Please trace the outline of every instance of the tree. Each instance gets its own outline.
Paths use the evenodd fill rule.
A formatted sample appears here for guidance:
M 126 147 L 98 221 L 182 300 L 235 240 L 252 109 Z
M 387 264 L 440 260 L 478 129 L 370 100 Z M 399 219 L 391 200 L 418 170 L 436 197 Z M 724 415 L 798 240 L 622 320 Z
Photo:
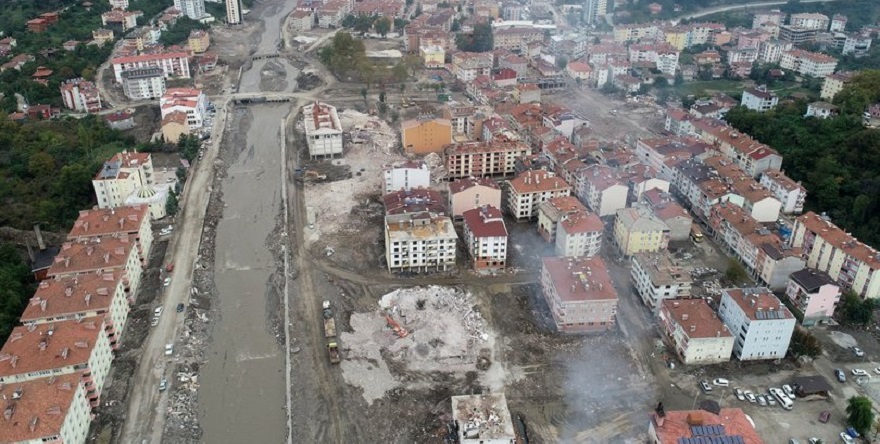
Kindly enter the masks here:
M 384 38 L 387 35 L 391 28 L 392 24 L 391 20 L 387 17 L 384 16 L 379 18 L 374 21 L 373 26 L 377 33 Z
M 184 166 L 179 166 L 176 170 L 176 176 L 179 182 L 185 182 L 186 180 L 187 174 L 187 170 Z
M 732 258 L 728 260 L 728 267 L 725 273 L 725 277 L 728 282 L 734 285 L 740 284 L 745 282 L 748 278 L 748 274 L 742 265 L 736 260 Z
M 853 427 L 859 434 L 866 435 L 870 429 L 874 421 L 874 414 L 871 400 L 864 396 L 857 396 L 849 398 L 846 409 L 847 417 L 847 424 Z
M 368 92 L 367 88 L 361 88 L 361 89 L 360 93 L 364 101 L 365 107 L 367 104 L 367 96 Z
M 381 103 L 385 103 L 386 97 L 386 93 L 383 91 L 381 91 L 379 95 L 379 102 Z
M 406 20 L 401 18 L 395 18 L 393 22 L 393 26 L 395 31 L 399 33 L 410 23 Z
M 459 32 L 461 28 L 461 24 L 459 19 L 455 18 L 452 23 L 450 31 L 454 33 Z
M 841 321 L 848 324 L 867 325 L 873 321 L 874 310 L 877 305 L 874 299 L 862 299 L 855 293 L 851 291 L 846 291 L 843 296 L 841 306 L 839 311 L 840 313 Z
M 556 58 L 556 65 L 559 69 L 563 69 L 564 70 L 568 66 L 568 62 L 567 58 L 561 56 Z
M 794 357 L 809 356 L 807 357 L 815 358 L 822 354 L 822 346 L 818 339 L 808 331 L 801 327 L 796 327 L 793 332 L 790 344 L 789 350 Z
M 179 203 L 177 195 L 173 190 L 169 190 L 168 197 L 166 201 L 166 211 L 167 215 L 172 216 L 172 217 L 176 215 L 179 209 Z
M 409 76 L 409 72 L 407 67 L 402 60 L 393 66 L 392 71 L 392 75 L 395 81 L 399 83 L 405 82 Z
M 494 46 L 494 39 L 491 24 L 487 23 L 480 23 L 475 25 L 472 33 L 468 34 L 460 33 L 456 35 L 456 45 L 459 50 L 470 52 L 484 52 L 491 51 Z
M 670 85 L 669 84 L 667 77 L 659 76 L 655 78 L 654 82 L 654 86 L 657 88 L 664 88 Z

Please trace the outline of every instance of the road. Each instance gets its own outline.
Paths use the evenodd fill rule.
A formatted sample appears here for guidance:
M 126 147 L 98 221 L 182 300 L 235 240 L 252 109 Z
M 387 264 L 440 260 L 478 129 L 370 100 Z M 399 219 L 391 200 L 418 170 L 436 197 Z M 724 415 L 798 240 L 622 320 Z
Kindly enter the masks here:
M 777 6 L 786 4 L 789 1 L 783 1 L 775 0 L 773 1 L 766 1 L 741 4 L 737 5 L 721 6 L 709 8 L 696 12 L 682 15 L 673 19 L 672 19 L 675 23 L 683 19 L 694 19 L 719 13 L 743 9 L 757 8 L 771 6 Z M 837 1 L 839 0 L 799 0 L 799 3 L 820 3 Z
M 128 410 L 119 443 L 161 442 L 165 410 L 158 406 L 164 405 L 167 392 L 158 392 L 157 387 L 162 376 L 171 377 L 165 370 L 170 366 L 164 355 L 164 345 L 171 342 L 183 324 L 184 316 L 175 311 L 177 304 L 187 302 L 191 287 L 191 278 L 198 253 L 202 229 L 209 199 L 208 189 L 213 180 L 214 172 L 212 166 L 217 156 L 228 113 L 227 106 L 219 106 L 212 134 L 213 143 L 206 152 L 203 160 L 196 162 L 189 174 L 180 203 L 181 212 L 177 217 L 178 222 L 168 248 L 173 259 L 165 261 L 175 263 L 170 285 L 165 288 L 165 295 L 159 297 L 165 310 L 159 323 L 152 331 L 143 347 L 143 352 L 128 395 Z

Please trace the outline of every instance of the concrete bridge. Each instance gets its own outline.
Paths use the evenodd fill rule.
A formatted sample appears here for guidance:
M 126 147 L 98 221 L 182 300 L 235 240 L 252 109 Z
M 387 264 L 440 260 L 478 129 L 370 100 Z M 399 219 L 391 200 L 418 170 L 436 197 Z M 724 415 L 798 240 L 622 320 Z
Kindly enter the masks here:
M 252 56 L 252 61 L 254 61 L 272 58 L 277 58 L 281 56 L 278 52 L 273 54 L 259 54 Z

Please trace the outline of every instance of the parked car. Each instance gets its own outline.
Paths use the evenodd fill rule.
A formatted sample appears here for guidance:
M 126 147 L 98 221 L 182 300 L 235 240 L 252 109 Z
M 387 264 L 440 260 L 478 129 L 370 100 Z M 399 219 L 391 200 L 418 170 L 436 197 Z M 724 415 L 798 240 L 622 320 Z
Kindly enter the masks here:
M 159 306 L 154 309 L 154 316 L 158 317 L 162 315 L 161 314 L 164 308 L 162 307 L 164 306 Z
M 789 440 L 789 444 L 800 444 L 799 440 L 793 438 Z
M 831 412 L 826 410 L 827 411 L 822 411 L 819 416 L 818 419 L 821 423 L 826 423 L 830 420 L 831 416 Z
M 153 327 L 157 326 L 159 322 L 159 317 L 154 317 L 152 320 L 150 325 Z
M 859 347 L 855 346 L 854 346 L 850 348 L 855 355 L 859 357 L 863 357 L 865 354 Z
M 757 400 L 755 396 L 752 392 L 748 391 L 747 390 L 744 394 L 747 399 L 750 403 L 756 403 Z
M 729 380 L 722 378 L 718 378 L 713 381 L 714 385 L 718 386 L 725 387 L 729 386 Z
M 874 373 L 879 374 L 880 374 L 880 367 L 874 368 Z
M 179 313 L 183 312 L 185 308 L 185 306 L 183 303 L 179 303 L 176 308 L 176 311 Z
M 853 427 L 849 426 L 848 426 L 845 431 L 850 437 L 854 438 L 858 438 L 860 435 Z
M 700 382 L 700 385 L 703 391 L 708 393 L 708 392 L 712 391 L 712 388 L 707 381 L 704 380 Z
M 764 395 L 760 394 L 758 394 L 757 396 L 756 394 L 757 402 L 760 406 L 767 406 L 768 404 L 766 399 Z
M 786 396 L 787 396 L 792 400 L 794 400 L 795 396 L 794 390 L 793 389 L 790 385 L 786 384 L 782 386 L 782 389 Z
M 734 389 L 735 396 L 736 396 L 738 400 L 743 401 L 745 401 L 746 400 L 744 392 L 739 388 L 738 387 Z
M 165 287 L 169 286 L 171 282 L 171 278 L 170 277 L 166 277 L 163 282 L 163 286 Z
M 822 440 L 816 437 L 811 437 L 809 440 L 809 444 L 818 444 L 823 441 Z
M 856 442 L 845 432 L 841 432 L 839 435 L 842 441 L 846 444 L 853 444 Z
M 166 378 L 162 378 L 159 385 L 159 390 L 160 392 L 165 390 L 167 387 L 167 380 Z
M 170 344 L 166 344 L 164 354 L 167 356 L 171 356 L 173 353 L 173 344 L 169 343 Z
M 777 405 L 777 401 L 776 400 L 772 395 L 773 394 L 767 394 L 766 397 L 767 403 L 771 406 L 775 406 Z
M 846 382 L 846 377 L 845 373 L 841 370 L 839 369 L 835 369 L 834 371 L 835 375 L 839 382 L 844 383 Z
M 852 369 L 851 372 L 854 376 L 869 376 L 869 375 L 865 370 L 859 369 Z

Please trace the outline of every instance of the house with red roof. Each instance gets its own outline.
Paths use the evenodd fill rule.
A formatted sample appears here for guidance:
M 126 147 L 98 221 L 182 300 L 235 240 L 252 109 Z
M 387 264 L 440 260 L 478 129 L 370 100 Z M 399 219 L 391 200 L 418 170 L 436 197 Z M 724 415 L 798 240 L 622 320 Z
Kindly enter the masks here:
M 464 240 L 471 259 L 473 268 L 478 271 L 483 270 L 503 271 L 506 265 L 508 234 L 503 218 L 502 212 L 499 208 L 487 205 L 478 207 L 463 212 L 464 226 Z

